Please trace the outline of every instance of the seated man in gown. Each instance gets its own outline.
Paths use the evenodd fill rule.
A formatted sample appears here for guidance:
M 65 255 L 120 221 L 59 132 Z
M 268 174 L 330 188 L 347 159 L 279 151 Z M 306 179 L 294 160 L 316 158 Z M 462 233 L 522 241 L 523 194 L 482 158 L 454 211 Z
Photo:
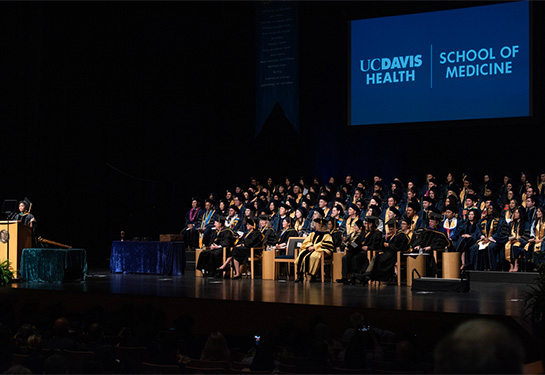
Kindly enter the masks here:
M 448 237 L 446 230 L 440 225 L 442 220 L 442 215 L 436 208 L 432 207 L 429 214 L 429 226 L 425 228 L 420 235 L 413 237 L 411 244 L 414 251 L 421 252 L 425 252 L 429 254 L 426 258 L 426 274 L 428 277 L 432 277 L 437 274 L 437 266 L 433 254 L 433 250 L 447 250 L 451 248 L 452 244 Z
M 388 281 L 394 277 L 394 271 L 397 260 L 397 253 L 407 251 L 409 247 L 409 239 L 408 235 L 409 231 L 409 225 L 408 221 L 404 219 L 399 222 L 400 229 L 398 229 L 398 224 L 395 219 L 391 219 L 386 223 L 387 231 L 383 244 L 383 251 L 374 257 L 371 261 L 366 271 L 366 279 L 364 283 L 369 280 Z
M 219 216 L 214 222 L 215 231 L 212 232 L 211 240 L 207 248 L 200 253 L 196 268 L 202 271 L 203 276 L 212 276 L 218 273 L 216 269 L 222 265 L 223 261 L 223 254 L 224 248 L 231 248 L 235 243 L 235 238 L 234 234 L 230 228 L 225 227 L 225 217 Z
M 321 257 L 321 253 L 324 252 L 326 257 L 330 257 L 334 250 L 333 241 L 331 236 L 327 231 L 327 220 L 322 218 L 314 219 L 315 225 L 315 231 L 310 234 L 301 245 L 300 252 L 295 262 L 295 266 L 297 271 L 297 277 L 294 282 L 302 282 L 304 273 L 311 276 L 310 282 L 316 282 L 316 275 L 320 267 Z

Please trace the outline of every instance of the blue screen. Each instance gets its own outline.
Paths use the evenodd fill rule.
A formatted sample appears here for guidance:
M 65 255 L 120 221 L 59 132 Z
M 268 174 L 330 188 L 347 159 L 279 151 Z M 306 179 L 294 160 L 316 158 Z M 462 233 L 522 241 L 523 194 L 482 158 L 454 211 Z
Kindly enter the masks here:
M 530 79 L 529 2 L 517 2 L 418 14 L 351 21 L 350 90 L 349 125 L 362 125 L 530 116 Z

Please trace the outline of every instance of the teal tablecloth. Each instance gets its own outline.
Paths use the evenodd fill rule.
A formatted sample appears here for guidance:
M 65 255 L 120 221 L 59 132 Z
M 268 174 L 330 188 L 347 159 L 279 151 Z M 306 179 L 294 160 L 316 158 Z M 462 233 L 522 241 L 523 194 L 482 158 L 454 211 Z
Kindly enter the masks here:
M 20 267 L 20 271 L 22 278 L 26 281 L 60 283 L 78 279 L 85 280 L 88 268 L 85 249 L 63 249 L 41 248 L 33 248 L 31 249 L 23 249 Z

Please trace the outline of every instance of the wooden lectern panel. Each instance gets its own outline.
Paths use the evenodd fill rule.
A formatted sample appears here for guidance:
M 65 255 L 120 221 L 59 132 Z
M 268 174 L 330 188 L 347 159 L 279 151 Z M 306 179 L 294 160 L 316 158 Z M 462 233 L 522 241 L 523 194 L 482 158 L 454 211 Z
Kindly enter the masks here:
M 20 262 L 22 254 L 22 250 L 25 248 L 32 248 L 32 228 L 29 227 L 23 224 L 19 221 L 0 221 L 0 239 L 5 239 L 9 233 L 9 238 L 5 244 L 3 240 L 0 243 L 0 261 L 7 259 L 8 249 L 9 247 L 9 260 L 15 273 L 14 276 L 17 277 L 19 276 L 18 272 L 20 267 Z

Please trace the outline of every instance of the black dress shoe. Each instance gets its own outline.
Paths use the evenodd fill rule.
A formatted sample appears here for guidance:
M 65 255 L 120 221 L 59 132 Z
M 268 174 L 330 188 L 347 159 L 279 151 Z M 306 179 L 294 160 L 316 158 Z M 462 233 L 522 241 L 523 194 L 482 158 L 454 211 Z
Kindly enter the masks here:
M 237 280 L 241 279 L 241 275 L 233 277 L 233 280 Z
M 295 279 L 294 282 L 297 283 L 301 282 L 303 280 L 299 277 Z
M 354 285 L 356 284 L 356 280 L 353 278 L 349 278 L 351 279 L 348 279 L 346 284 Z
M 342 278 L 340 279 L 336 279 L 337 284 L 338 283 L 347 284 L 349 280 L 346 278 Z
M 308 281 L 312 283 L 317 282 L 317 280 L 316 276 L 311 276 L 310 281 Z

